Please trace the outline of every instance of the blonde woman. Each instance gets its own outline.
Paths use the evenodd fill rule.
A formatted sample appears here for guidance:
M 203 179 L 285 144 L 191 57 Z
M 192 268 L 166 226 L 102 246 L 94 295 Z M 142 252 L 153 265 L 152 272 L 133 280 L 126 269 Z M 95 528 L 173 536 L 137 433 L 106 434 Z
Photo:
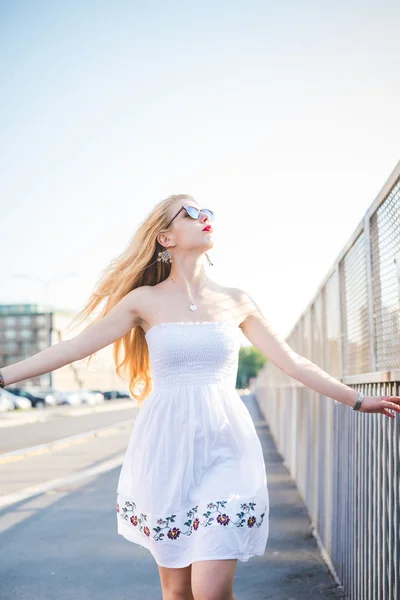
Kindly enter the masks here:
M 140 226 L 125 251 L 106 268 L 88 302 L 78 315 L 84 319 L 103 301 L 104 305 L 95 321 L 73 338 L 50 347 L 29 358 L 2 369 L 2 386 L 52 371 L 72 362 L 92 355 L 112 342 L 117 374 L 128 374 L 132 396 L 137 398 L 140 408 L 132 430 L 118 482 L 116 509 L 117 530 L 124 538 L 149 550 L 157 563 L 164 600 L 232 600 L 234 575 L 238 559 L 244 562 L 256 555 L 263 555 L 267 543 L 269 523 L 269 500 L 262 448 L 250 415 L 235 388 L 241 333 L 280 369 L 314 390 L 364 412 L 379 412 L 393 418 L 392 410 L 400 413 L 400 397 L 365 397 L 327 374 L 316 365 L 293 351 L 273 329 L 249 295 L 241 289 L 224 287 L 208 277 L 204 260 L 214 243 L 214 215 L 211 209 L 202 208 L 190 195 L 173 195 L 157 204 Z

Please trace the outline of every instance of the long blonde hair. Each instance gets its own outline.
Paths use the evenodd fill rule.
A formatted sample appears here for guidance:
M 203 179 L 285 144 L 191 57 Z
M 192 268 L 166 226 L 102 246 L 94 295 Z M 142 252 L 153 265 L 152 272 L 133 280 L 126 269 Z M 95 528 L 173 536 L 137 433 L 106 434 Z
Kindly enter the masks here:
M 140 225 L 130 242 L 122 253 L 111 261 L 109 266 L 105 268 L 87 302 L 74 318 L 72 322 L 80 318 L 80 322 L 87 318 L 104 299 L 105 304 L 100 313 L 91 323 L 101 320 L 125 295 L 135 288 L 145 285 L 155 285 L 168 277 L 171 267 L 169 262 L 157 261 L 159 252 L 165 249 L 157 240 L 158 234 L 164 230 L 170 219 L 169 209 L 179 200 L 184 203 L 194 199 L 189 195 L 182 194 L 170 196 L 159 202 Z M 113 342 L 113 357 L 116 368 L 116 372 L 121 378 L 123 371 L 127 373 L 129 378 L 129 389 L 133 398 L 137 400 L 140 407 L 153 388 L 152 381 L 148 348 L 143 329 L 139 326 L 135 326 L 121 338 Z M 137 392 L 138 384 L 142 385 L 141 392 Z M 94 353 L 88 357 L 88 365 L 92 357 Z

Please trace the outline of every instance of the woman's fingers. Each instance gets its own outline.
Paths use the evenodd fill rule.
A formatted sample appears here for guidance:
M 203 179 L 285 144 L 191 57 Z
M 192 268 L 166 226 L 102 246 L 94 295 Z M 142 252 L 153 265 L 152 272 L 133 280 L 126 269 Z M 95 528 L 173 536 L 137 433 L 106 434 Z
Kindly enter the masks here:
M 400 413 L 400 397 L 392 396 L 383 396 L 385 397 L 381 397 L 383 407 L 382 413 L 392 418 L 394 418 L 397 416 L 390 411 L 394 411 L 398 413 Z
M 383 414 L 389 417 L 394 418 L 395 418 L 395 415 L 391 413 L 388 409 L 382 409 L 382 414 Z
M 381 413 L 391 417 L 395 419 L 395 415 L 389 411 L 394 411 L 400 413 L 400 397 L 394 396 L 365 396 L 362 405 L 360 408 L 360 412 Z
M 389 409 L 394 410 L 399 413 L 400 413 L 400 407 L 399 405 L 394 403 L 395 402 L 388 402 L 388 401 L 383 404 L 384 408 L 391 408 Z
M 394 396 L 384 396 L 381 398 L 390 402 L 395 403 L 400 405 L 400 397 Z

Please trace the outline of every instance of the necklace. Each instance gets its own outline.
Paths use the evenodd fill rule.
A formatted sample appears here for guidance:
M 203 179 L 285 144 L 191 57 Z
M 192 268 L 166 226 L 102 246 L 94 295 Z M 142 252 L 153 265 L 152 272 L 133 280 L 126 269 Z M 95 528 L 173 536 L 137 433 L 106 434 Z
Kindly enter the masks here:
M 190 303 L 189 308 L 192 312 L 193 311 L 197 310 L 197 306 L 194 301 L 192 296 L 191 295 L 189 290 L 189 286 L 185 277 L 184 278 L 186 284 L 187 290 L 187 291 L 191 301 L 191 305 Z M 199 293 L 203 290 L 205 286 L 208 282 L 209 281 L 208 276 L 205 283 L 200 290 L 195 296 L 195 297 L 199 295 Z M 174 278 L 171 277 L 172 282 L 175 283 L 175 282 Z

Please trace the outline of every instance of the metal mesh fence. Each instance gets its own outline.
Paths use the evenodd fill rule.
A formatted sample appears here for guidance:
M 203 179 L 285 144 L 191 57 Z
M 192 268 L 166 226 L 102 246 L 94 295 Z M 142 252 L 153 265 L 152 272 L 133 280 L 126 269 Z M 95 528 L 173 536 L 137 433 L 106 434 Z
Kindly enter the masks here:
M 318 393 L 282 372 L 268 360 L 256 381 L 256 396 L 276 443 L 307 507 L 312 522 L 313 532 L 336 581 L 342 585 L 349 600 L 400 600 L 400 414 L 394 420 L 380 414 L 359 413 L 340 403 Z M 399 163 L 324 281 L 312 302 L 296 323 L 286 341 L 293 349 L 348 385 L 369 395 L 400 395 L 400 167 Z
M 391 192 L 372 217 L 371 222 L 372 274 L 372 283 L 375 320 L 375 340 L 376 366 L 377 370 L 400 368 L 400 312 L 398 271 L 400 267 L 400 181 L 398 181 Z
M 341 377 L 341 347 L 339 293 L 339 287 L 338 272 L 336 269 L 328 280 L 325 286 L 325 338 L 323 343 L 325 359 L 325 370 L 335 377 Z
M 364 232 L 363 231 L 340 263 L 340 275 L 343 346 L 343 357 L 344 375 L 350 375 L 372 371 L 369 353 L 369 332 L 367 276 L 366 245 Z

